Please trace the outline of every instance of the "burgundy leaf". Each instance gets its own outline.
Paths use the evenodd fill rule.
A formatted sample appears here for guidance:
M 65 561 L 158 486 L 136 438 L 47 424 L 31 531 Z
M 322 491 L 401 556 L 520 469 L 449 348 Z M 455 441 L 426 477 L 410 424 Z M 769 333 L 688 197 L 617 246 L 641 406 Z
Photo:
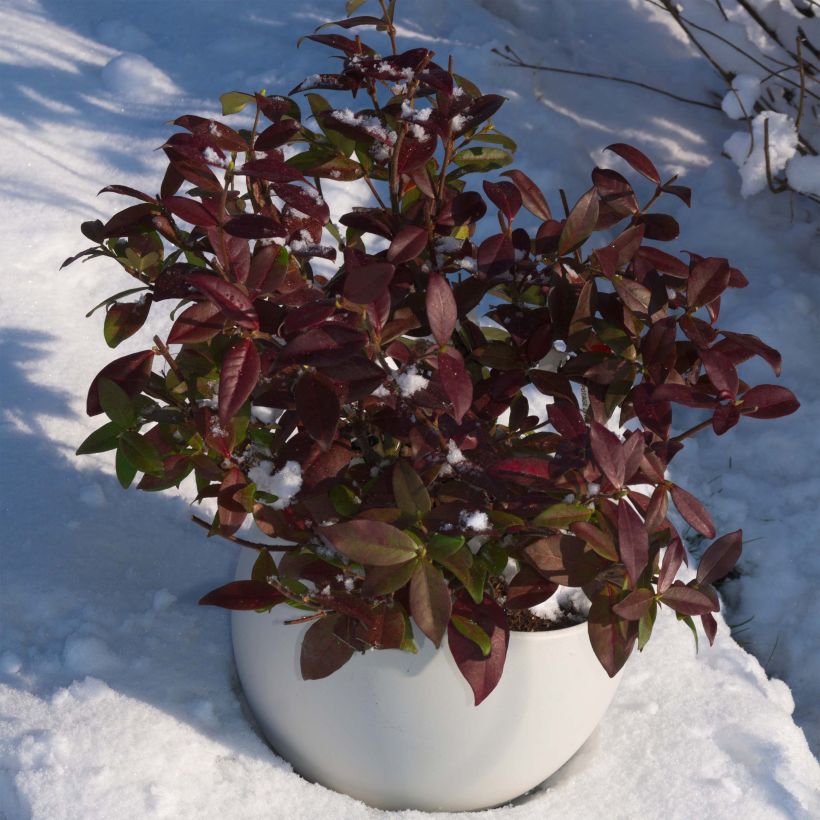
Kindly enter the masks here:
M 711 383 L 718 391 L 722 399 L 734 399 L 737 394 L 739 380 L 737 372 L 731 361 L 725 356 L 714 350 L 705 349 L 698 352 Z
M 594 420 L 590 428 L 590 439 L 593 456 L 611 484 L 617 489 L 622 488 L 625 478 L 625 456 L 622 444 L 618 436 Z
M 482 218 L 486 212 L 487 206 L 481 195 L 476 192 L 468 191 L 457 195 L 443 206 L 438 215 L 437 224 L 444 227 L 452 227 L 473 224 Z
M 353 656 L 354 648 L 348 642 L 344 641 L 335 633 L 342 620 L 347 621 L 347 616 L 332 613 L 314 622 L 306 632 L 302 640 L 300 655 L 300 669 L 303 680 L 317 680 L 327 677 L 340 668 Z
M 686 207 L 691 207 L 691 195 L 692 193 L 690 188 L 686 186 L 674 185 L 669 184 L 662 187 L 663 192 L 676 196 L 688 206 Z
M 628 576 L 633 587 L 637 584 L 637 580 L 648 564 L 649 556 L 649 540 L 646 526 L 644 522 L 626 499 L 621 499 L 618 505 L 618 530 L 619 550 Z
M 586 521 L 579 521 L 571 524 L 570 529 L 577 536 L 581 538 L 594 549 L 597 554 L 614 563 L 619 562 L 619 556 L 614 542 L 607 532 Z
M 688 278 L 687 303 L 688 307 L 700 307 L 709 304 L 719 298 L 728 285 L 730 276 L 728 263 L 726 259 L 713 257 L 708 257 L 697 261 L 694 265 Z
M 226 222 L 224 226 L 224 231 L 232 236 L 249 239 L 257 239 L 287 236 L 287 231 L 271 218 L 260 214 L 247 213 L 233 218 Z
M 472 380 L 461 359 L 443 352 L 438 356 L 438 376 L 445 393 L 453 406 L 454 418 L 460 424 L 464 416 L 471 406 L 473 399 L 473 385 Z
M 99 397 L 99 384 L 102 379 L 108 379 L 114 382 L 125 391 L 130 399 L 140 393 L 147 383 L 151 372 L 154 354 L 152 350 L 147 350 L 127 355 L 117 359 L 107 365 L 96 375 L 91 384 L 87 396 L 86 411 L 89 416 L 97 415 L 103 412 Z
M 196 226 L 205 227 L 211 227 L 218 225 L 218 220 L 213 216 L 211 212 L 200 203 L 186 197 L 171 196 L 165 198 L 162 203 L 166 209 L 184 221 Z
M 591 583 L 601 571 L 608 566 L 609 562 L 588 546 L 585 540 L 569 535 L 558 535 L 540 538 L 527 545 L 523 553 L 533 566 L 548 579 L 563 586 L 580 587 Z
M 292 119 L 284 119 L 279 122 L 271 125 L 265 129 L 258 135 L 254 144 L 255 151 L 265 151 L 276 148 L 286 143 L 299 131 L 301 127 L 300 123 Z
M 796 411 L 800 406 L 799 402 L 790 390 L 776 385 L 761 385 L 748 390 L 743 396 L 742 413 L 753 418 L 770 419 L 788 415 Z
M 654 165 L 642 152 L 630 145 L 622 143 L 616 143 L 608 146 L 605 150 L 610 150 L 622 157 L 632 168 L 654 183 L 660 185 L 661 180 L 658 172 Z
M 451 653 L 460 671 L 472 689 L 476 706 L 480 705 L 496 687 L 502 676 L 509 640 L 509 630 L 503 609 L 489 597 L 485 597 L 480 604 L 476 604 L 466 595 L 462 594 L 457 599 L 453 608 L 453 613 L 469 619 L 478 625 L 490 637 L 491 653 L 485 658 L 477 645 L 471 640 L 462 635 L 451 623 L 448 628 L 448 642 Z
M 223 480 L 218 493 L 219 532 L 223 535 L 232 535 L 239 529 L 246 519 L 248 511 L 242 501 L 237 495 L 249 484 L 242 471 L 235 467 L 229 470 Z
M 680 538 L 675 537 L 666 549 L 661 564 L 657 587 L 659 592 L 662 592 L 671 586 L 681 565 L 686 562 L 686 551 Z
M 653 592 L 649 589 L 641 587 L 631 592 L 622 600 L 613 606 L 613 610 L 617 615 L 630 621 L 637 621 L 647 613 L 651 608 L 654 598 Z
M 549 206 L 543 194 L 534 182 L 525 174 L 519 170 L 511 170 L 502 173 L 502 176 L 506 176 L 510 178 L 518 189 L 521 195 L 523 206 L 534 215 L 544 221 L 551 220 L 552 216 Z
M 780 376 L 782 358 L 778 351 L 762 342 L 758 337 L 750 334 L 721 331 L 723 336 L 735 345 L 744 349 L 753 355 L 757 355 L 764 359 L 772 368 L 776 376 Z
M 427 317 L 432 333 L 439 345 L 443 346 L 449 343 L 458 318 L 458 309 L 450 286 L 445 277 L 437 272 L 432 272 L 429 276 L 425 301 Z
M 512 182 L 504 182 L 494 183 L 484 180 L 483 183 L 483 188 L 488 198 L 492 201 L 505 217 L 508 223 L 511 222 L 520 209 L 522 204 L 522 196 L 518 188 Z
M 417 139 L 408 133 L 401 142 L 396 163 L 399 174 L 407 174 L 418 168 L 425 165 L 435 152 L 437 144 L 436 138 L 429 134 L 423 139 Z
M 415 225 L 406 225 L 393 238 L 387 252 L 387 260 L 395 264 L 399 264 L 417 259 L 422 253 L 427 245 L 428 235 L 426 230 Z
M 716 398 L 684 385 L 668 383 L 658 386 L 652 391 L 651 402 L 676 402 L 690 407 L 703 408 L 714 408 L 717 404 Z
M 344 289 L 344 297 L 355 303 L 364 305 L 373 303 L 379 299 L 386 293 L 395 272 L 395 266 L 388 262 L 373 262 L 348 270 L 345 278 Z
M 329 449 L 335 436 L 341 413 L 341 404 L 332 381 L 328 377 L 316 372 L 306 372 L 299 378 L 294 391 L 297 412 L 301 422 L 308 433 L 325 451 Z
M 509 583 L 505 605 L 508 610 L 518 610 L 527 609 L 542 603 L 552 596 L 558 588 L 558 584 L 545 578 L 527 565 L 523 565 L 519 571 Z
M 721 405 L 716 408 L 712 418 L 712 426 L 716 435 L 723 435 L 740 421 L 741 414 L 738 405 L 732 404 Z
M 718 539 L 704 552 L 699 562 L 696 579 L 699 584 L 711 584 L 724 578 L 735 565 L 741 554 L 742 548 L 742 530 L 737 530 Z
M 600 593 L 593 597 L 588 617 L 588 632 L 591 645 L 600 663 L 611 678 L 617 674 L 626 662 L 633 648 L 636 636 L 635 631 L 613 611 L 616 593 L 608 583 Z
M 591 235 L 595 229 L 598 217 L 599 199 L 597 190 L 593 187 L 582 195 L 571 211 L 561 232 L 558 247 L 559 254 L 564 254 L 578 246 Z
M 647 267 L 680 279 L 687 279 L 689 275 L 689 268 L 682 261 L 659 249 L 648 246 L 643 246 L 636 252 L 636 261 L 642 265 Z
M 233 610 L 252 610 L 269 608 L 285 600 L 284 596 L 274 587 L 264 582 L 252 580 L 244 580 L 231 582 L 208 593 L 199 600 L 199 605 L 211 605 Z
M 504 234 L 496 234 L 484 240 L 478 248 L 477 257 L 478 270 L 491 276 L 496 276 L 506 272 L 513 264 L 515 260 L 515 251 L 511 239 Z
M 714 617 L 709 613 L 701 615 L 701 622 L 705 633 L 711 647 L 714 643 L 717 631 L 717 623 Z
M 260 374 L 260 359 L 254 343 L 251 339 L 244 339 L 229 349 L 223 360 L 218 393 L 218 412 L 220 424 L 225 427 L 248 399 L 258 382 Z
M 224 327 L 225 319 L 220 308 L 211 302 L 200 302 L 189 307 L 179 315 L 171 329 L 167 340 L 169 344 L 193 344 L 207 341 L 215 336 Z
M 697 498 L 673 483 L 671 487 L 671 496 L 674 504 L 681 516 L 699 533 L 711 538 L 715 537 L 715 528 L 710 515 Z
M 653 240 L 664 241 L 670 241 L 678 237 L 680 231 L 680 227 L 677 221 L 670 215 L 658 213 L 652 213 L 650 214 L 642 214 L 634 218 L 635 224 L 643 227 L 645 238 Z
M 226 317 L 232 320 L 242 327 L 252 330 L 258 330 L 260 326 L 258 316 L 250 299 L 237 287 L 213 275 L 201 273 L 187 275 L 186 280 L 203 293 L 216 305 L 222 310 Z
M 451 594 L 443 574 L 432 562 L 426 560 L 419 563 L 410 580 L 409 595 L 409 604 L 412 617 L 421 630 L 438 648 L 446 632 L 452 610 Z
M 684 615 L 703 615 L 718 610 L 711 598 L 705 592 L 690 586 L 683 585 L 680 581 L 676 581 L 661 595 L 660 600 L 675 611 Z

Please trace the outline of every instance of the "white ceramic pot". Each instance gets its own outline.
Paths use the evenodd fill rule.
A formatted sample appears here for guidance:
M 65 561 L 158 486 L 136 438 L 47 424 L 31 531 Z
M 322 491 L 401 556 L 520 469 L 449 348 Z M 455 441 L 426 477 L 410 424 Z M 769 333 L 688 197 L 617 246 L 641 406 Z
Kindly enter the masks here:
M 300 643 L 308 625 L 285 625 L 281 622 L 299 614 L 282 604 L 267 614 L 234 611 L 232 621 L 234 651 L 238 672 L 248 703 L 270 743 L 302 776 L 380 808 L 460 811 L 486 808 L 506 803 L 543 782 L 572 756 L 590 736 L 611 702 L 620 681 L 607 677 L 590 648 L 585 624 L 553 632 L 511 634 L 503 677 L 497 687 L 478 708 L 473 705 L 473 693 L 458 670 L 445 643 L 439 652 L 422 635 L 417 656 L 394 649 L 357 654 L 340 670 L 324 680 L 302 681 L 299 669 Z M 256 552 L 245 550 L 236 577 L 248 579 Z

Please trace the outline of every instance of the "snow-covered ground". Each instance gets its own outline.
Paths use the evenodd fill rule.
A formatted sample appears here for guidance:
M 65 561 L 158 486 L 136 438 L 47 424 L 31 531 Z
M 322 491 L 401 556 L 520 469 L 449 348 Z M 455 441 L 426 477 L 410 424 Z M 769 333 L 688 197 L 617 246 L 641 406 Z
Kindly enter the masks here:
M 121 492 L 108 456 L 74 459 L 73 450 L 95 424 L 83 415 L 85 386 L 111 355 L 101 340 L 101 315 L 84 320 L 87 308 L 128 284 L 118 272 L 96 262 L 57 272 L 63 259 L 85 246 L 77 225 L 122 205 L 95 192 L 113 181 L 152 191 L 158 186 L 167 121 L 182 113 L 217 114 L 219 94 L 227 90 L 285 90 L 330 63 L 326 49 L 294 40 L 329 16 L 343 16 L 342 0 L 213 2 L 144 0 L 5 0 L 0 7 L 0 276 L 0 551 L 0 816 L 5 820 L 81 818 L 375 818 L 383 814 L 302 780 L 255 735 L 239 704 L 225 612 L 197 608 L 198 596 L 231 576 L 236 551 L 187 524 L 189 493 L 154 495 Z M 679 172 L 695 193 L 693 210 L 673 209 L 683 228 L 678 247 L 728 257 L 752 280 L 748 289 L 730 294 L 721 324 L 762 336 L 784 353 L 783 381 L 803 403 L 796 416 L 765 423 L 747 420 L 722 439 L 691 443 L 674 464 L 675 480 L 707 499 L 720 531 L 743 527 L 746 540 L 740 578 L 723 589 L 738 642 L 722 622 L 715 647 L 696 656 L 686 628 L 663 620 L 645 653 L 630 660 L 614 705 L 588 745 L 540 790 L 514 806 L 482 815 L 493 818 L 598 817 L 810 818 L 820 816 L 820 768 L 807 743 L 820 750 L 820 560 L 814 525 L 820 492 L 820 387 L 814 353 L 820 335 L 817 212 L 792 195 L 741 197 L 738 170 L 720 151 L 739 124 L 725 115 L 617 84 L 508 68 L 488 52 L 491 46 L 513 45 L 526 60 L 652 81 L 684 96 L 720 100 L 725 92 L 713 71 L 663 15 L 640 0 L 451 0 L 399 0 L 403 44 L 456 53 L 456 70 L 509 100 L 496 122 L 520 143 L 518 163 L 550 193 L 564 186 L 571 199 L 588 187 L 588 173 L 611 141 L 630 141 L 650 154 L 664 175 Z M 148 345 L 146 330 L 125 346 L 132 351 Z M 706 0 L 688 0 L 687 9 L 707 15 Z M 751 378 L 771 380 L 762 367 Z

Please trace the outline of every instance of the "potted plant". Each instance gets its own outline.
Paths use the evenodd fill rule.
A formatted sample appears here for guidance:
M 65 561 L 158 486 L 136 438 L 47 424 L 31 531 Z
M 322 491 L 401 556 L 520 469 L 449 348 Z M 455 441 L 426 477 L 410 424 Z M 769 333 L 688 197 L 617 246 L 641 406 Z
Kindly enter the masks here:
M 645 154 L 621 142 L 608 147 L 653 186 L 644 205 L 624 175 L 595 167 L 590 188 L 558 214 L 525 172 L 507 169 L 516 144 L 490 123 L 504 98 L 484 93 L 425 48 L 398 51 L 391 2 L 379 16 L 350 17 L 327 25 L 349 30 L 373 25 L 390 37 L 390 54 L 382 56 L 356 36 L 323 32 L 306 38 L 338 52 L 341 70 L 313 75 L 286 96 L 232 92 L 222 96 L 223 114 L 252 113 L 244 128 L 186 115 L 163 147 L 169 164 L 157 196 L 116 185 L 102 190 L 138 200 L 107 221 L 85 222 L 81 230 L 95 245 L 72 258 L 110 257 L 139 283 L 105 301 L 104 339 L 115 348 L 141 328 L 153 307 L 173 306 L 170 333 L 104 367 L 90 386 L 86 411 L 109 419 L 78 448 L 78 454 L 114 450 L 120 484 L 150 491 L 168 489 L 193 474 L 199 499 L 216 499 L 217 514 L 198 524 L 243 546 L 237 579 L 205 595 L 201 602 L 236 610 L 233 625 L 238 669 L 252 708 L 272 742 L 306 775 L 379 806 L 473 809 L 506 801 L 544 780 L 582 745 L 607 707 L 626 659 L 649 640 L 659 607 L 668 607 L 694 631 L 696 616 L 711 643 L 720 603 L 713 584 L 729 573 L 741 552 L 741 530 L 719 537 L 703 553 L 694 579 L 675 578 L 688 557 L 667 505 L 706 539 L 717 535 L 707 509 L 688 491 L 667 478 L 666 469 L 687 438 L 708 427 L 720 436 L 744 418 L 776 418 L 798 409 L 789 389 L 742 382 L 736 366 L 759 355 L 779 374 L 780 354 L 755 337 L 717 327 L 722 294 L 748 282 L 725 258 L 669 254 L 655 245 L 678 237 L 675 218 L 652 209 L 668 195 L 690 202 L 690 190 L 662 177 Z M 344 186 L 368 186 L 372 202 L 331 219 L 332 197 Z M 673 403 L 707 412 L 682 432 L 673 432 Z M 576 604 L 550 622 L 530 609 L 559 597 Z M 324 98 L 320 89 L 351 95 L 350 108 Z M 267 540 L 236 534 L 250 518 Z M 305 118 L 293 95 L 304 93 L 313 116 Z

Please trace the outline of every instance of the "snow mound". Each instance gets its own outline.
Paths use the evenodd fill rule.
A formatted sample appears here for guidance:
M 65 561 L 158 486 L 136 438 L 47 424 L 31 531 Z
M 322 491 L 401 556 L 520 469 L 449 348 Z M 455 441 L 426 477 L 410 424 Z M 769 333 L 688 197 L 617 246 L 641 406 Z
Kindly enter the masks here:
M 155 104 L 165 102 L 169 96 L 179 96 L 181 92 L 168 75 L 140 54 L 125 53 L 109 61 L 102 70 L 102 78 L 106 87 L 114 94 L 128 99 L 128 101 L 146 104 Z
M 820 157 L 808 155 L 804 156 L 794 156 L 787 167 L 787 177 L 790 186 L 798 192 L 820 196 Z
M 724 112 L 732 119 L 739 119 L 751 116 L 754 105 L 760 95 L 761 83 L 759 79 L 750 75 L 739 74 L 732 80 L 732 89 L 724 97 L 721 106 Z

